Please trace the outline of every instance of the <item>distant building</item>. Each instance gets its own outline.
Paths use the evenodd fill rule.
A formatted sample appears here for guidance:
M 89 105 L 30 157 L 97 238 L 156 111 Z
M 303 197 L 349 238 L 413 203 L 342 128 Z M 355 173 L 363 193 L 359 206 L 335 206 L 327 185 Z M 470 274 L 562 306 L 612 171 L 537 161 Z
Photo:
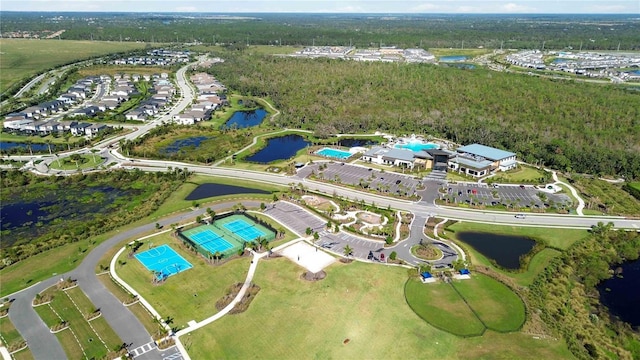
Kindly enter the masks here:
M 463 146 L 457 149 L 459 156 L 473 160 L 478 162 L 482 162 L 487 160 L 490 161 L 490 170 L 492 171 L 496 170 L 505 171 L 517 167 L 516 154 L 511 152 L 483 145 L 479 144 L 470 144 L 472 145 Z

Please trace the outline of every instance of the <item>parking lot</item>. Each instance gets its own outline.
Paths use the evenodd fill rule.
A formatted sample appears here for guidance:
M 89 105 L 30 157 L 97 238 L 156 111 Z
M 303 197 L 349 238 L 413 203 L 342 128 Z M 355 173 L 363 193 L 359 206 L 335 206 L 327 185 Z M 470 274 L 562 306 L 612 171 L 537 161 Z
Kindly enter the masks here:
M 544 193 L 544 202 L 538 195 L 541 191 L 530 185 L 502 185 L 490 186 L 486 184 L 469 183 L 451 184 L 442 183 L 441 188 L 447 191 L 444 193 L 440 192 L 440 199 L 446 199 L 453 200 L 459 203 L 471 203 L 487 205 L 524 206 L 535 208 L 549 207 L 553 204 L 572 204 L 571 198 L 565 194 L 554 194 Z
M 411 176 L 389 172 L 384 172 L 380 170 L 362 166 L 346 164 L 338 162 L 336 163 L 315 163 L 305 167 L 298 172 L 298 177 L 309 177 L 314 172 L 316 176 L 320 179 L 335 181 L 344 184 L 348 184 L 376 190 L 384 193 L 397 194 L 408 196 L 414 195 L 417 187 L 421 182 L 415 179 Z M 326 164 L 326 169 L 320 170 L 320 167 Z

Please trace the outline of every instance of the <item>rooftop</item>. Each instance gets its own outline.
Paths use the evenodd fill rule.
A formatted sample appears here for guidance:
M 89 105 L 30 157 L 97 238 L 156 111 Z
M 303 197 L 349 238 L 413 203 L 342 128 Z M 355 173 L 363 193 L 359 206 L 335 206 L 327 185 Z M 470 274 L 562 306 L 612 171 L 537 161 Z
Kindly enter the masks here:
M 462 146 L 456 150 L 460 153 L 467 153 L 483 157 L 490 160 L 495 161 L 504 159 L 510 157 L 517 155 L 514 153 L 479 144 L 472 144 L 470 145 Z

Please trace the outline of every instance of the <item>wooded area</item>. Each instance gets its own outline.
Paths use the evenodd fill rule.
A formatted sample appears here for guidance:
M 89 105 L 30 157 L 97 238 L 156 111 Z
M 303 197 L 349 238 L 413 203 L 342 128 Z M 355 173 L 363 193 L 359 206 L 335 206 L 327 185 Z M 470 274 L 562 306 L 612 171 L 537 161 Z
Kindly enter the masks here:
M 365 63 L 351 61 L 320 59 L 310 60 L 229 53 L 221 54 L 227 61 L 207 69 L 231 89 L 241 93 L 270 98 L 282 114 L 275 119 L 277 126 L 320 130 L 324 132 L 349 133 L 383 131 L 395 134 L 424 133 L 444 137 L 461 144 L 480 143 L 517 152 L 525 162 L 540 164 L 565 171 L 595 174 L 614 174 L 632 178 L 640 178 L 640 93 L 612 86 L 560 81 L 479 69 L 471 70 L 414 64 Z
M 529 301 L 534 307 L 533 311 L 539 312 L 546 323 L 561 333 L 573 354 L 580 359 L 609 358 L 627 359 L 640 357 L 640 337 L 632 332 L 628 325 L 611 319 L 607 312 L 600 303 L 596 286 L 599 282 L 612 276 L 610 265 L 638 259 L 640 252 L 640 236 L 637 232 L 613 231 L 610 225 L 599 224 L 588 238 L 574 245 L 560 256 L 553 259 L 551 263 L 536 279 L 530 287 Z

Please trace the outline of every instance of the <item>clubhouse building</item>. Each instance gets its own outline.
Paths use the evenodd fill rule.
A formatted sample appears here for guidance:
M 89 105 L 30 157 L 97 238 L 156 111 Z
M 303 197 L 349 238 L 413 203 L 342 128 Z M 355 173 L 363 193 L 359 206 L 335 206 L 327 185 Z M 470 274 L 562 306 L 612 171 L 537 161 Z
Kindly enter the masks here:
M 473 144 L 460 147 L 454 151 L 434 148 L 417 151 L 406 149 L 376 146 L 365 152 L 362 156 L 363 161 L 377 164 L 412 169 L 417 167 L 439 171 L 454 171 L 478 178 L 486 176 L 497 171 L 505 171 L 515 168 L 517 165 L 515 153 L 479 144 Z

